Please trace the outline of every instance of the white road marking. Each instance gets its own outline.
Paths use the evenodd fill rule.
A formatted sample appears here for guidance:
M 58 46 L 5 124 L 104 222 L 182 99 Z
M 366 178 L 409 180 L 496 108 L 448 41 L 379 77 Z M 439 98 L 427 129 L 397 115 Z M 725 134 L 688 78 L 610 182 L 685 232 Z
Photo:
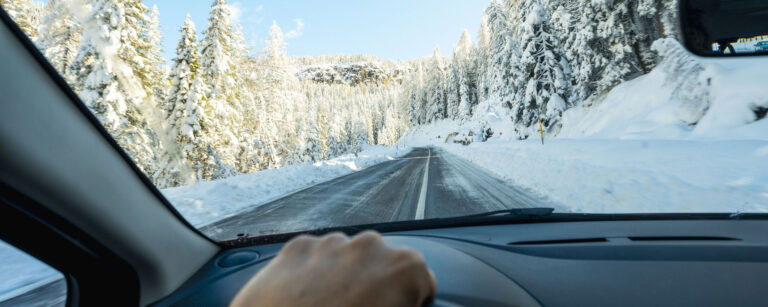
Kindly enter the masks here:
M 418 220 L 424 219 L 426 206 L 425 205 L 428 182 L 429 167 L 431 156 L 431 149 L 429 149 L 429 153 L 424 172 L 423 179 L 416 211 L 415 219 Z

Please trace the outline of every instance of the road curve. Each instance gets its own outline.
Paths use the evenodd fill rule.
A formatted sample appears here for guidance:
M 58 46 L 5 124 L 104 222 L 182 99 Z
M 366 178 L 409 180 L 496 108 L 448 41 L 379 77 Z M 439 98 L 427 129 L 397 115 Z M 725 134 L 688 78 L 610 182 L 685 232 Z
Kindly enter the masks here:
M 238 215 L 227 218 L 202 228 L 204 233 L 217 240 L 234 239 L 239 232 L 254 236 L 321 228 L 407 220 L 452 217 L 509 208 L 553 206 L 547 201 L 539 198 L 522 189 L 508 184 L 472 164 L 441 149 L 431 148 L 416 148 L 404 157 L 384 162 L 354 173 L 325 182 L 291 194 Z

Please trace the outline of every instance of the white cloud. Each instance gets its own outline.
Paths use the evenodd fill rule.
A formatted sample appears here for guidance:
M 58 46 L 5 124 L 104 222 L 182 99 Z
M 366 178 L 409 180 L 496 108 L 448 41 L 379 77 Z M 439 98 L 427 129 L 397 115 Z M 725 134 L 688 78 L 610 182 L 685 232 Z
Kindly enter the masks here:
M 303 33 L 304 24 L 302 20 L 298 18 L 293 20 L 296 24 L 296 28 L 287 32 L 285 35 L 285 39 L 290 39 L 300 37 Z
M 238 24 L 242 25 L 246 27 L 250 25 L 259 24 L 263 21 L 264 18 L 263 14 L 264 10 L 264 5 L 259 5 L 255 7 L 249 7 L 248 4 L 244 5 L 240 2 L 234 2 L 229 5 L 231 15 L 230 17 L 233 24 Z
M 264 13 L 265 9 L 263 5 L 257 5 L 255 6 L 248 2 L 231 2 L 229 6 L 231 14 L 230 19 L 233 25 L 240 25 L 243 36 L 246 40 L 246 44 L 253 48 L 256 48 L 259 41 L 259 37 L 258 33 L 259 29 L 258 25 L 261 24 L 264 19 Z

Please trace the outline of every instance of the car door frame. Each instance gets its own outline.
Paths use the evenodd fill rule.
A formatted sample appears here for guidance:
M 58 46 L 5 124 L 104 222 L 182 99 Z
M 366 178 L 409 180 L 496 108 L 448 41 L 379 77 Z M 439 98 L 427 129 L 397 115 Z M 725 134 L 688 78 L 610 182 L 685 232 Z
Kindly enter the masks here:
M 154 216 L 160 213 L 168 224 L 167 231 L 178 238 L 176 246 L 155 246 L 152 251 L 125 240 L 123 253 L 113 248 L 123 242 L 105 241 L 105 234 L 94 230 L 95 221 L 73 220 L 61 213 L 70 213 L 49 198 L 24 191 L 18 187 L 27 188 L 10 173 L 0 174 L 0 238 L 61 272 L 67 280 L 67 306 L 91 305 L 132 306 L 147 304 L 159 299 L 176 289 L 221 249 L 220 244 L 208 238 L 183 218 L 181 214 L 171 205 L 104 128 L 59 74 L 4 9 L 0 8 L 0 27 L 4 27 L 17 42 L 8 39 L 0 47 L 18 50 L 19 44 L 40 67 L 29 67 L 35 71 L 42 69 L 54 84 L 59 96 L 63 95 L 79 112 L 77 121 L 87 120 L 96 132 L 96 141 L 109 144 L 99 154 L 119 157 L 125 164 L 120 163 L 119 167 L 129 166 L 129 172 L 122 172 L 136 177 L 129 178 L 135 188 L 143 189 L 144 199 L 150 199 L 152 204 L 144 204 Z M 8 159 L 1 146 L 7 146 L 0 132 L 0 171 L 11 169 L 18 160 Z M 180 258 L 175 260 L 157 258 L 158 250 L 162 253 L 164 248 L 170 256 Z M 17 109 L 26 107 L 10 104 L 19 102 L 2 101 L 2 111 L 11 106 Z M 0 77 L 8 79 L 10 74 L 23 74 L 18 71 L 6 71 L 7 75 Z M 180 246 L 189 248 L 187 255 L 177 250 Z M 137 227 L 141 227 L 142 220 L 134 219 Z M 109 176 L 103 173 L 87 180 L 98 180 L 99 175 Z M 120 233 L 111 234 L 113 238 L 120 238 Z M 125 249 L 133 251 L 129 254 L 125 254 Z M 54 186 L 56 182 L 44 182 Z M 146 238 L 150 242 L 156 238 Z

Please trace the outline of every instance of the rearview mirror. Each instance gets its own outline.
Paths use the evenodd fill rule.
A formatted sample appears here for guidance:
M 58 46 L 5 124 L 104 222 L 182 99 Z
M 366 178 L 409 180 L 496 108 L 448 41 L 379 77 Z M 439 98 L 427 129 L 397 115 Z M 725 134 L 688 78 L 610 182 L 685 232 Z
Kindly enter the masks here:
M 705 56 L 767 55 L 768 55 L 768 0 L 680 0 L 680 18 L 684 44 L 688 50 L 698 55 Z

